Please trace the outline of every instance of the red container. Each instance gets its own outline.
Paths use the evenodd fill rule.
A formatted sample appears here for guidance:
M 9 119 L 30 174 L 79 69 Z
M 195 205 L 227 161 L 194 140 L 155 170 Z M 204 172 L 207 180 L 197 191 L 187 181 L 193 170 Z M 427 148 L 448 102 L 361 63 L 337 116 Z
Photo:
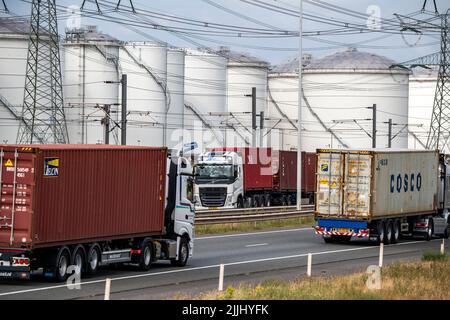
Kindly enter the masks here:
M 241 155 L 243 160 L 244 180 L 244 191 L 272 190 L 273 186 L 272 157 L 272 149 L 270 148 L 229 147 L 227 148 L 215 148 L 211 151 L 223 151 L 236 152 Z
M 274 189 L 278 191 L 292 192 L 297 189 L 297 151 L 274 151 L 273 161 L 274 167 Z M 315 153 L 302 152 L 302 192 L 314 192 L 315 182 Z
M 167 149 L 162 148 L 74 145 L 38 145 L 22 146 L 0 145 L 3 156 L 1 160 L 0 193 L 0 246 L 36 248 L 64 244 L 100 241 L 149 235 L 161 235 L 164 229 L 164 208 Z M 8 227 L 13 222 L 13 228 Z

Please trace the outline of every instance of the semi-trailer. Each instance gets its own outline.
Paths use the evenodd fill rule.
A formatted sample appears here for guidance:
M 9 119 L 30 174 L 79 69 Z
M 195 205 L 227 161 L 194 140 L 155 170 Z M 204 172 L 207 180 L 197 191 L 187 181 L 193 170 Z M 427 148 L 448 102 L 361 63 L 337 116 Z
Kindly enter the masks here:
M 44 275 L 63 282 L 71 273 L 95 274 L 102 265 L 128 263 L 137 265 L 142 270 L 148 270 L 156 260 L 169 260 L 173 265 L 184 266 L 193 252 L 195 210 L 192 202 L 193 188 L 192 166 L 189 161 L 175 152 L 170 152 L 165 148 L 88 145 L 0 145 L 0 277 L 28 279 L 33 271 L 42 269 Z
M 316 234 L 322 235 L 325 242 L 350 241 L 352 237 L 367 238 L 378 243 L 395 243 L 403 236 L 419 236 L 430 240 L 434 235 L 449 238 L 450 178 L 450 165 L 445 156 L 438 151 L 384 150 L 336 150 L 318 149 L 317 154 L 317 174 L 315 204 Z
M 276 150 L 269 148 L 229 147 L 227 148 L 213 148 L 198 157 L 197 163 L 194 167 L 195 183 L 195 202 L 198 209 L 237 208 L 246 208 L 276 205 L 292 205 L 296 203 L 297 181 L 297 152 Z M 315 189 L 315 153 L 302 152 L 302 196 L 308 203 L 312 203 Z

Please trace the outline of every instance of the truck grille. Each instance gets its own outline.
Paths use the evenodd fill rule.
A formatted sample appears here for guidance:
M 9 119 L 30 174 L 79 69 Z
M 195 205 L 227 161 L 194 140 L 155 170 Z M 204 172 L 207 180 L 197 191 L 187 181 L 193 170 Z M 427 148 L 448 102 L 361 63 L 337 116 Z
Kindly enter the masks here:
M 200 188 L 199 191 L 200 195 L 200 199 L 202 203 L 203 206 L 208 207 L 223 207 L 225 204 L 226 199 L 227 195 L 227 188 Z

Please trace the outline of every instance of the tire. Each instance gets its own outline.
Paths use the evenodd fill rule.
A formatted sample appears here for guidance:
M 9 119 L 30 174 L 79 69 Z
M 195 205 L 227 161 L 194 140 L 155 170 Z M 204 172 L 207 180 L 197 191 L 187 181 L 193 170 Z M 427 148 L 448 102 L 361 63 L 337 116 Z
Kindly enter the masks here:
M 432 228 L 433 222 L 431 218 L 429 219 L 428 220 L 428 226 L 425 238 L 427 240 L 425 241 L 430 241 L 432 239 L 433 235 L 433 226 Z
M 385 228 L 384 223 L 383 221 L 379 221 L 377 224 L 376 231 L 377 232 L 376 236 L 377 238 L 376 243 L 379 244 L 383 243 L 385 239 Z
M 334 243 L 335 241 L 335 239 L 334 238 L 330 236 L 331 237 L 323 237 L 324 242 L 327 243 Z
M 70 252 L 68 248 L 66 247 L 61 247 L 55 257 L 54 264 L 54 268 L 53 268 L 55 276 L 55 280 L 58 282 L 62 282 L 66 281 L 68 277 L 67 270 L 69 266 L 71 261 L 70 256 Z
M 144 271 L 148 271 L 151 267 L 151 265 L 153 261 L 153 246 L 151 242 L 152 241 L 145 241 L 140 249 L 142 250 L 139 261 L 139 266 L 140 270 Z
M 244 208 L 244 203 L 242 197 L 239 197 L 237 203 L 237 208 L 242 209 L 240 208 Z
M 392 220 L 388 220 L 385 224 L 385 231 L 384 244 L 388 245 L 391 244 L 392 240 L 393 232 Z
M 183 267 L 186 265 L 189 258 L 189 243 L 187 238 L 184 237 L 180 239 L 180 245 L 178 255 L 179 259 L 178 260 L 174 259 L 171 259 L 171 264 L 174 266 Z
M 74 250 L 72 255 L 71 264 L 75 266 L 79 267 L 80 273 L 85 273 L 86 267 L 86 254 L 83 246 L 82 245 L 78 245 Z
M 398 243 L 398 241 L 400 238 L 400 223 L 398 220 L 394 220 L 392 224 L 392 234 L 391 243 L 394 244 Z
M 443 237 L 445 239 L 449 239 L 450 235 L 449 227 L 450 227 L 448 224 L 447 227 L 444 232 Z
M 260 206 L 260 203 L 259 198 L 260 197 L 256 196 L 254 197 L 252 203 L 253 201 L 253 207 L 256 208 Z
M 90 275 L 93 275 L 97 273 L 100 265 L 101 257 L 100 249 L 98 245 L 94 244 L 95 245 L 90 246 L 88 250 L 86 261 L 86 273 Z

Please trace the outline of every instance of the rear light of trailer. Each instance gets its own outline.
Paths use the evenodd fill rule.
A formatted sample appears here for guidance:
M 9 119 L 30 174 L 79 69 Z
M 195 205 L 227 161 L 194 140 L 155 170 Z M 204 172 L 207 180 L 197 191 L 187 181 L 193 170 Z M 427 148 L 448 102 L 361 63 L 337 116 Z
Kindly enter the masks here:
M 368 229 L 361 229 L 360 228 L 359 233 L 364 234 L 369 234 L 370 230 Z
M 415 223 L 415 227 L 418 228 L 424 228 L 428 227 L 428 222 L 424 221 L 419 221 Z
M 17 257 L 13 257 L 13 261 L 12 265 L 15 266 L 29 266 L 30 264 L 30 260 L 29 258 Z

